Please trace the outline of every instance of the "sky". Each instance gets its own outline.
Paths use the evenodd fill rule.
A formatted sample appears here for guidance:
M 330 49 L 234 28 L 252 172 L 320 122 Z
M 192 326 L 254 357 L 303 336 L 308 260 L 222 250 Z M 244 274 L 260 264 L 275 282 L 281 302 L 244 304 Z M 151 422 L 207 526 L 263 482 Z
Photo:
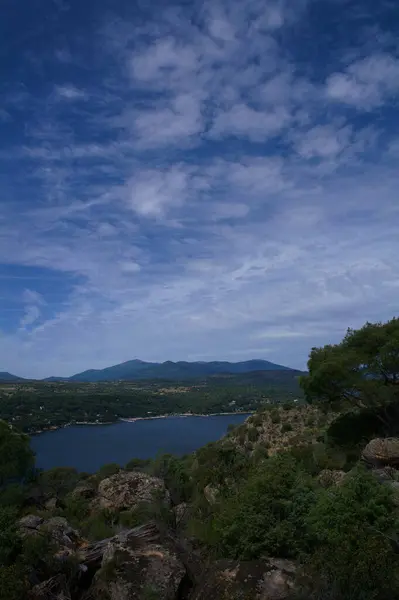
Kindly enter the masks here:
M 338 342 L 348 329 L 399 315 L 399 14 L 395 0 L 185 0 L 174 4 L 172 0 L 1 0 L 0 17 L 0 369 L 26 377 L 67 376 L 88 368 L 101 368 L 127 360 L 243 360 L 259 358 L 304 369 L 311 347 Z

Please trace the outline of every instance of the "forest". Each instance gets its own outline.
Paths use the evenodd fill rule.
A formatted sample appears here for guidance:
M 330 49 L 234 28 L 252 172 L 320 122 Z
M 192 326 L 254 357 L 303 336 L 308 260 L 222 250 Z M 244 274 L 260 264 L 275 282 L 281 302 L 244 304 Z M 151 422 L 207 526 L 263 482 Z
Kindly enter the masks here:
M 243 424 L 231 429 L 226 437 L 181 458 L 166 454 L 149 461 L 132 458 L 126 465 L 108 464 L 92 475 L 64 467 L 44 471 L 36 470 L 28 436 L 6 421 L 0 421 L 0 600 L 227 600 L 399 600 L 399 318 L 385 323 L 367 324 L 359 330 L 349 330 L 341 343 L 311 349 L 307 371 L 300 380 L 305 402 L 264 403 Z
M 266 371 L 234 375 L 219 376 L 187 382 L 154 380 L 150 381 L 130 382 L 73 383 L 69 382 L 17 382 L 0 384 L 0 417 L 16 425 L 24 432 L 32 433 L 73 423 L 86 422 L 104 423 L 126 418 L 179 414 L 190 412 L 194 414 L 209 414 L 225 412 L 249 412 L 255 410 L 263 403 L 285 401 L 303 397 L 296 371 Z

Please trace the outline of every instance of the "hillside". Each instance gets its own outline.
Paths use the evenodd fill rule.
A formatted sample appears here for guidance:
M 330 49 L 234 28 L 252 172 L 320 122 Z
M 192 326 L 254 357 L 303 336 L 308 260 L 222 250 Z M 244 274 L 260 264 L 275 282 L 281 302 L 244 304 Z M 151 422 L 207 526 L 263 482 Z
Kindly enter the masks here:
M 9 373 L 7 372 L 0 372 L 0 381 L 10 382 L 17 381 L 24 381 L 24 379 L 17 376 Z
M 252 360 L 234 363 L 223 361 L 201 362 L 191 362 L 181 361 L 177 362 L 167 361 L 163 363 L 153 363 L 136 360 L 132 360 L 100 370 L 89 370 L 76 374 L 69 378 L 69 381 L 86 382 L 113 381 L 121 380 L 154 379 L 182 380 L 208 376 L 225 373 L 236 374 L 246 373 L 254 371 L 292 371 L 287 367 L 262 360 Z

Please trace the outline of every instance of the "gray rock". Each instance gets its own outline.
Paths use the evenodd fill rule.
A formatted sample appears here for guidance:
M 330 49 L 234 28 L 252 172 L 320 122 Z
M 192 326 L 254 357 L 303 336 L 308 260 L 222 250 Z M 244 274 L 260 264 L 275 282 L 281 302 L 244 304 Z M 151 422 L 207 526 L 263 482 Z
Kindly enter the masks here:
M 102 508 L 109 508 L 119 510 L 134 508 L 143 503 L 149 503 L 153 502 L 156 496 L 169 505 L 169 496 L 163 481 L 158 478 L 150 476 L 144 473 L 135 471 L 127 472 L 123 471 L 101 481 L 98 490 L 98 495 L 95 501 Z
M 36 515 L 27 515 L 19 520 L 20 533 L 23 537 L 31 534 L 36 532 L 43 522 L 43 518 Z
M 218 495 L 219 495 L 220 491 L 217 487 L 213 486 L 209 483 L 204 489 L 204 495 L 208 503 L 212 505 L 216 503 Z
M 117 536 L 109 541 L 103 555 L 101 568 L 96 575 L 94 583 L 90 589 L 90 599 L 99 600 L 105 596 L 111 600 L 145 600 L 152 598 L 159 600 L 175 600 L 180 585 L 185 575 L 185 569 L 179 558 L 172 549 L 159 542 L 141 539 L 134 533 Z
M 372 440 L 367 444 L 362 453 L 362 460 L 368 465 L 374 468 L 378 468 L 387 466 L 399 468 L 399 438 L 392 438 L 376 438 Z
M 293 591 L 296 566 L 292 561 L 271 558 L 267 560 L 247 561 L 221 560 L 215 562 L 204 574 L 201 582 L 194 591 L 192 595 L 192 600 L 221 600 L 239 598 L 249 598 L 253 600 L 288 600 Z

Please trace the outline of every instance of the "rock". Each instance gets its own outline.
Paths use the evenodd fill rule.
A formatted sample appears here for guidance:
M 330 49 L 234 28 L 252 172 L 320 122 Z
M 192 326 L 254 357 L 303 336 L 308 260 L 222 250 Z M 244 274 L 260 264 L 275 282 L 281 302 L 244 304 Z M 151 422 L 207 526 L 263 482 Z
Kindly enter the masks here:
M 28 596 L 30 600 L 70 600 L 71 596 L 68 589 L 65 574 L 59 574 L 33 587 Z
M 98 502 L 101 508 L 109 508 L 118 510 L 131 509 L 143 503 L 151 503 L 158 494 L 165 503 L 169 505 L 169 496 L 163 481 L 158 478 L 150 476 L 144 473 L 135 471 L 127 472 L 123 471 L 101 481 L 98 490 L 98 495 L 95 501 Z
M 336 485 L 340 485 L 344 480 L 346 476 L 345 472 L 340 470 L 336 470 L 324 469 L 319 473 L 318 478 L 319 483 L 322 487 L 327 488 Z
M 192 600 L 217 600 L 249 598 L 253 600 L 287 600 L 293 592 L 296 567 L 294 563 L 287 560 L 271 558 L 267 560 L 245 561 L 219 560 L 205 572 L 200 583 L 191 596 Z
M 396 506 L 399 506 L 399 482 L 397 481 L 391 481 L 393 480 L 384 482 L 384 485 L 387 485 L 391 489 L 393 498 L 393 501 Z
M 367 444 L 362 453 L 362 460 L 368 465 L 375 468 L 379 468 L 387 466 L 397 468 L 399 467 L 399 438 L 375 438 Z
M 184 502 L 179 504 L 173 508 L 173 512 L 175 517 L 175 522 L 177 527 L 183 527 L 186 525 L 189 518 L 189 511 L 190 511 L 189 507 L 187 503 Z
M 94 497 L 96 493 L 96 489 L 94 485 L 90 482 L 82 482 L 72 491 L 71 496 L 75 498 L 79 498 L 90 499 Z
M 39 527 L 40 527 L 44 520 L 43 518 L 36 515 L 27 515 L 19 520 L 19 524 L 20 532 L 21 536 L 24 537 L 33 533 L 37 532 Z
M 394 478 L 395 470 L 390 467 L 384 467 L 386 468 L 378 469 L 372 469 L 371 474 L 376 478 L 379 483 L 383 483 L 392 481 Z
M 102 560 L 101 568 L 96 574 L 94 582 L 89 591 L 92 600 L 99 600 L 105 597 L 111 600 L 146 600 L 152 598 L 159 600 L 175 600 L 178 596 L 178 591 L 186 573 L 184 566 L 172 548 L 158 541 L 137 537 L 136 532 L 133 530 L 111 539 L 105 549 Z
M 60 547 L 72 549 L 75 548 L 79 538 L 78 532 L 70 526 L 65 518 L 61 517 L 52 517 L 52 518 L 44 522 L 40 528 L 41 531 L 46 531 L 50 533 L 52 538 Z
M 208 503 L 212 505 L 216 503 L 218 495 L 219 495 L 220 491 L 217 487 L 215 487 L 210 484 L 208 484 L 204 489 L 204 495 Z
M 60 502 L 58 498 L 54 497 L 52 498 L 51 498 L 45 502 L 45 509 L 51 511 L 55 510 L 55 509 L 60 507 Z

